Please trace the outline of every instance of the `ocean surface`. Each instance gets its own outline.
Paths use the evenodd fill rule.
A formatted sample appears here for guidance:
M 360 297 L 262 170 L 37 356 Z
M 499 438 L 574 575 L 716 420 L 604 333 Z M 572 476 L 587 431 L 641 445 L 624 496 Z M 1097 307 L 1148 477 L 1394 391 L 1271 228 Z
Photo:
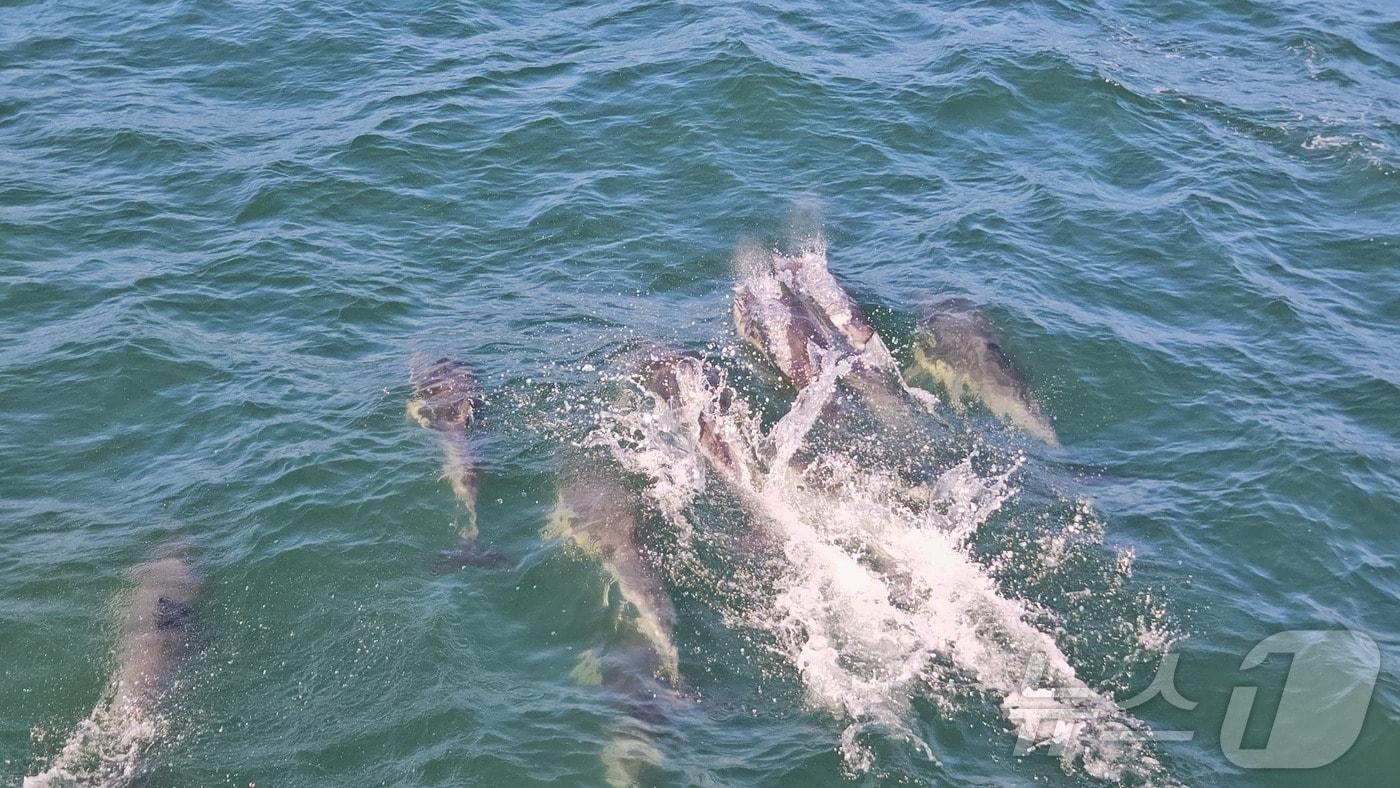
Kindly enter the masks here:
M 1236 0 L 810 3 L 110 3 L 0 1 L 0 784 L 195 786 L 608 785 L 1393 785 L 1400 766 L 1400 5 Z M 928 416 L 955 426 L 940 438 L 839 453 L 860 492 L 816 514 L 884 524 L 892 458 L 926 458 L 951 527 L 887 525 L 902 540 L 884 558 L 950 587 L 925 593 L 875 569 L 785 559 L 833 546 L 790 528 L 778 556 L 741 535 L 756 517 L 710 480 L 698 499 L 664 487 L 671 461 L 627 452 L 658 436 L 626 390 L 627 354 L 662 345 L 714 359 L 772 429 L 793 404 L 794 391 L 737 337 L 730 311 L 737 250 L 822 247 L 830 269 L 871 316 L 897 360 L 909 364 L 921 309 L 955 295 L 986 315 L 1060 437 L 1056 448 L 946 398 Z M 597 561 L 549 533 L 559 469 L 578 452 L 636 494 L 651 561 L 676 607 L 680 689 L 656 709 L 586 675 L 587 658 L 626 642 L 631 611 Z M 1324 672 L 1375 679 L 1355 742 L 1317 769 L 1254 768 L 1237 750 L 1266 748 L 1292 658 L 1244 659 L 1266 637 L 1293 630 L 1355 633 Z M 470 440 L 479 480 L 479 543 L 505 560 L 440 572 L 468 517 L 444 475 L 440 441 L 404 413 L 415 354 L 462 359 L 475 372 L 484 402 Z M 174 687 L 140 719 L 114 711 L 114 685 L 131 660 L 125 618 L 153 559 L 177 549 L 199 581 L 188 650 L 170 669 Z M 1133 746 L 1076 758 L 1083 732 L 1061 731 L 1022 748 L 1010 675 L 1030 643 L 1064 658 L 1078 688 L 1136 721 Z M 1338 733 L 1323 702 L 1304 723 L 1306 752 Z M 1258 688 L 1243 740 L 1225 724 L 1232 696 Z M 1164 675 L 1172 694 L 1138 697 Z

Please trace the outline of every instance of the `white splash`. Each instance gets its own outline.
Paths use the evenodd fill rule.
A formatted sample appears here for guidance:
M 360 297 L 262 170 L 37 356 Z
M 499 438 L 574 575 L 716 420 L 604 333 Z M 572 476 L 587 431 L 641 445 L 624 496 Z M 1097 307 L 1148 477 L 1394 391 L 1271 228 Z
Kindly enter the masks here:
M 26 777 L 23 783 L 24 788 L 67 788 L 71 786 L 118 786 L 128 784 L 134 776 L 140 755 L 155 741 L 162 736 L 167 727 L 167 720 L 162 713 L 141 703 L 121 699 L 119 689 L 115 683 L 110 686 L 93 712 L 75 727 L 51 766 L 37 775 Z

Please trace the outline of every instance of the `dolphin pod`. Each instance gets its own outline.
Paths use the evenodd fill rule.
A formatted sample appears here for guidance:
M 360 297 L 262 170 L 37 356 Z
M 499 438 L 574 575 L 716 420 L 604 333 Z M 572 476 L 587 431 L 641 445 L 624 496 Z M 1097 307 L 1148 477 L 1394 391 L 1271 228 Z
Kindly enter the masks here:
M 685 704 L 677 689 L 682 685 L 678 650 L 674 642 L 675 608 L 642 543 L 638 518 L 619 475 L 575 461 L 560 477 L 554 512 L 543 530 L 546 536 L 562 539 L 577 551 L 600 564 L 625 609 L 630 637 L 586 651 L 571 675 L 579 683 L 597 685 L 610 692 L 623 713 L 603 754 L 606 779 L 613 786 L 636 786 L 646 769 L 664 760 L 646 731 L 646 724 Z M 409 417 L 438 435 L 444 455 L 443 475 L 470 517 L 454 548 L 439 553 L 430 565 L 439 572 L 469 567 L 501 568 L 513 563 L 500 553 L 478 547 L 476 468 L 470 433 L 482 401 L 469 366 L 446 356 L 431 363 L 418 356 L 410 366 L 414 393 L 406 408 Z
M 917 324 L 912 343 L 913 364 L 903 371 L 864 311 L 828 269 L 820 242 L 791 254 L 746 249 L 737 256 L 732 315 L 737 334 L 799 392 L 789 417 L 805 407 L 802 394 L 825 380 L 840 380 L 855 397 L 888 424 L 901 424 L 917 412 L 931 413 L 937 401 L 912 384 L 935 383 L 955 409 L 974 399 L 1003 422 L 1057 447 L 1057 434 L 987 318 L 964 299 L 937 301 Z M 612 693 L 630 724 L 620 724 L 603 756 L 610 784 L 637 785 L 641 770 L 663 760 L 645 731 L 647 724 L 686 704 L 679 648 L 675 642 L 676 609 L 643 536 L 638 497 L 627 490 L 622 467 L 574 462 L 560 474 L 555 508 L 545 531 L 597 563 L 620 600 L 625 626 L 610 644 L 587 651 L 572 675 L 583 684 L 596 684 Z M 165 729 L 163 712 L 175 695 L 194 631 L 200 582 L 190 563 L 187 546 L 167 546 L 132 572 L 133 589 L 122 611 L 114 674 L 100 704 L 73 732 L 48 770 L 25 779 L 26 788 L 73 784 L 127 785 L 140 778 L 140 756 Z M 752 405 L 730 384 L 722 367 L 700 356 L 657 347 L 631 360 L 629 371 L 637 386 L 666 412 L 669 422 L 760 523 L 774 517 L 761 495 L 764 480 L 790 458 L 774 457 Z M 437 437 L 443 454 L 442 475 L 467 513 L 456 546 L 437 555 L 431 566 L 438 571 L 512 566 L 512 560 L 478 545 L 477 472 L 472 436 L 484 403 L 471 368 L 457 359 L 415 356 L 409 365 L 413 394 L 405 406 L 410 418 Z M 811 410 L 811 418 L 837 422 L 846 416 L 839 398 L 827 396 Z
M 738 336 L 781 373 L 801 393 L 833 367 L 841 381 L 882 420 L 902 426 L 913 411 L 933 412 L 938 402 L 922 386 L 930 382 L 947 393 L 952 407 L 962 408 L 966 399 L 977 400 L 1003 421 L 1056 447 L 1059 438 L 1015 365 L 1002 348 L 991 322 L 963 299 L 946 299 L 928 308 L 913 337 L 913 364 L 903 371 L 862 308 L 827 268 L 825 242 L 816 236 L 791 253 L 744 248 L 736 254 L 732 314 Z M 736 426 L 757 421 L 750 405 L 726 382 L 723 370 L 705 359 L 664 348 L 652 348 L 629 359 L 628 368 L 644 390 L 672 410 L 675 421 L 686 430 L 711 469 L 739 488 L 748 488 L 766 471 L 769 460 L 756 450 L 752 435 L 735 434 Z M 438 434 L 445 455 L 443 474 L 469 513 L 458 547 L 439 555 L 439 561 L 454 566 L 505 566 L 504 556 L 476 547 L 476 478 L 469 434 L 482 400 L 468 365 L 446 356 L 430 363 L 420 356 L 411 363 L 414 394 L 406 409 L 414 421 Z M 833 422 L 843 417 L 841 398 L 829 397 L 819 417 Z M 582 531 L 559 532 L 587 553 L 598 554 Z M 614 556 L 635 549 L 632 540 L 618 539 L 607 548 Z M 616 559 L 631 567 L 642 563 L 632 559 Z
M 958 409 L 965 399 L 976 399 L 1001 420 L 1055 446 L 1059 439 L 985 318 L 964 301 L 944 301 L 928 311 L 913 335 L 913 365 L 904 371 L 852 294 L 828 271 L 824 243 L 818 239 L 790 253 L 744 248 L 737 254 L 731 313 L 738 336 L 799 392 L 791 416 L 837 424 L 847 419 L 852 398 L 884 425 L 904 428 L 921 414 L 939 424 L 938 400 L 920 384 L 935 383 Z M 582 683 L 597 684 L 623 698 L 627 718 L 640 722 L 677 704 L 657 701 L 682 689 L 683 679 L 675 635 L 676 610 L 642 536 L 637 497 L 623 485 L 625 468 L 574 461 L 560 472 L 554 511 L 543 531 L 598 564 L 620 600 L 625 624 L 620 642 L 587 651 L 573 674 Z M 702 357 L 653 346 L 628 356 L 624 369 L 641 393 L 652 399 L 677 437 L 690 445 L 709 470 L 737 495 L 761 531 L 778 515 L 759 492 L 779 461 L 801 470 L 798 459 L 772 457 L 772 441 L 763 436 L 757 412 L 729 382 L 723 369 Z M 482 400 L 468 365 L 454 359 L 416 357 L 412 365 L 413 394 L 407 414 L 438 436 L 444 452 L 443 474 L 469 514 L 457 548 L 439 555 L 437 564 L 451 568 L 510 565 L 502 555 L 476 547 L 476 477 L 470 436 Z M 659 763 L 660 756 L 645 735 L 620 733 L 604 755 L 611 784 L 633 784 L 640 764 Z M 804 392 L 823 383 L 829 388 L 804 403 Z M 838 383 L 850 397 L 831 395 Z

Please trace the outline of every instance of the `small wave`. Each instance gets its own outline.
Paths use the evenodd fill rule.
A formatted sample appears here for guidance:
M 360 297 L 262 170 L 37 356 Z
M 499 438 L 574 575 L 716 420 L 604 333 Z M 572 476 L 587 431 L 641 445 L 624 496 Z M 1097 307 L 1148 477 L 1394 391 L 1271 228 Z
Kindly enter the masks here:
M 1327 150 L 1341 147 L 1347 144 L 1348 140 L 1344 137 L 1318 134 L 1312 137 L 1301 145 L 1305 150 Z

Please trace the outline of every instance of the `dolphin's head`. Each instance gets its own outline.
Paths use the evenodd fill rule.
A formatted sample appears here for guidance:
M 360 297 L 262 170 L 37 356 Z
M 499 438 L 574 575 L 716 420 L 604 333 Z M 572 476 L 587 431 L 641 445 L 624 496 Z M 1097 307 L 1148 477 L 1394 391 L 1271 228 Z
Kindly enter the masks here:
M 953 297 L 934 302 L 926 306 L 916 334 L 916 341 L 919 349 L 931 357 L 958 356 L 965 355 L 975 349 L 995 344 L 995 333 L 989 321 L 965 298 Z
M 664 350 L 653 353 L 640 368 L 643 387 L 671 408 L 682 408 L 698 392 L 706 390 L 706 383 L 715 377 L 715 371 L 698 359 L 669 350 Z
M 736 284 L 733 302 L 733 313 L 736 329 L 740 336 L 772 363 L 799 389 L 805 387 L 814 374 L 816 366 L 812 353 L 831 347 L 833 341 L 829 331 L 811 316 L 805 303 L 794 294 L 791 289 L 775 275 L 748 278 Z
M 733 317 L 737 333 L 748 344 L 761 351 L 767 344 L 761 312 L 772 286 L 772 255 L 753 243 L 740 244 L 733 261 L 736 281 L 732 305 Z
M 444 357 L 427 364 L 415 363 L 411 378 L 416 391 L 408 406 L 408 413 L 424 427 L 444 431 L 463 430 L 471 426 L 480 400 L 472 374 L 466 365 L 453 359 Z
M 729 383 L 724 369 L 699 357 L 672 353 L 651 359 L 641 371 L 641 385 L 684 423 L 706 458 L 725 475 L 746 478 L 757 461 L 752 446 L 745 442 L 743 432 L 754 418 L 749 405 Z
M 740 339 L 761 352 L 768 344 L 761 320 L 758 313 L 759 303 L 757 295 L 742 282 L 735 290 L 732 306 L 735 327 Z

